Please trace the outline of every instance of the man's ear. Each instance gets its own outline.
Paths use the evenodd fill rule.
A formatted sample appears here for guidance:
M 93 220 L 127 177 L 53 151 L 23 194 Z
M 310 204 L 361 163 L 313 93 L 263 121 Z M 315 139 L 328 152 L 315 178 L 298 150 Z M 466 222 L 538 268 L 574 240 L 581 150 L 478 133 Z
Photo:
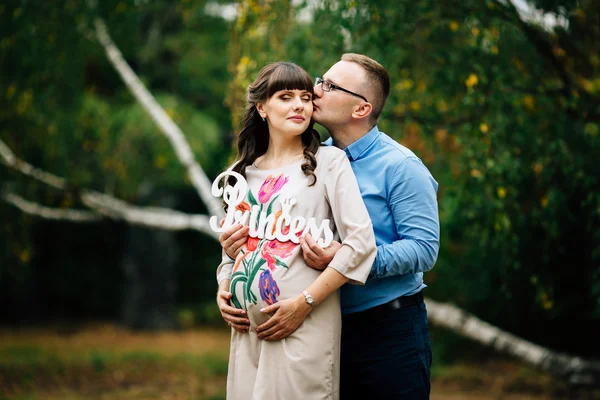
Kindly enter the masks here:
M 368 118 L 372 112 L 373 108 L 372 104 L 368 102 L 366 102 L 356 107 L 353 113 L 353 117 L 359 119 Z

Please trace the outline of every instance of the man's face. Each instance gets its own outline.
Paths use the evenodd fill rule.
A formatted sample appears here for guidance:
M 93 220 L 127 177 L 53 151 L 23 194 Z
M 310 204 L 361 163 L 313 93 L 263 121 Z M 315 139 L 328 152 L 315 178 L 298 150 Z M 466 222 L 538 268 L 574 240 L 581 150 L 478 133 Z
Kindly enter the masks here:
M 313 117 L 314 121 L 331 130 L 343 125 L 351 121 L 352 114 L 356 106 L 361 104 L 363 100 L 346 92 L 334 89 L 328 92 L 322 91 L 322 84 L 315 85 L 314 110 Z M 364 89 L 362 84 L 366 78 L 366 73 L 362 67 L 355 63 L 344 61 L 340 61 L 335 64 L 323 75 L 323 79 L 343 88 L 362 95 L 366 97 L 369 94 L 363 93 Z

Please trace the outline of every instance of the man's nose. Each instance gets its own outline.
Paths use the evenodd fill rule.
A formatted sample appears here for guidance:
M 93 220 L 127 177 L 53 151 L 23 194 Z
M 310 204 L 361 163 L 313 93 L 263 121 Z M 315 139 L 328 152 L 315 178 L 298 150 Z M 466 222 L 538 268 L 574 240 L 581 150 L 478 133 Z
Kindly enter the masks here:
M 321 84 L 315 84 L 314 89 L 314 96 L 315 98 L 319 98 L 321 97 L 323 92 Z

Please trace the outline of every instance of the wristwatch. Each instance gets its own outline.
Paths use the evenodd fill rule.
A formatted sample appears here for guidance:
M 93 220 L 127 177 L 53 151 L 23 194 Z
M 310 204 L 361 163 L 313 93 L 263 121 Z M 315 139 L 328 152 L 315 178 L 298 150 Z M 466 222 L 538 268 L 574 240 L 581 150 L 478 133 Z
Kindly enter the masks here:
M 302 292 L 305 297 L 305 300 L 307 304 L 308 304 L 314 309 L 316 305 L 316 302 L 315 302 L 313 297 L 305 290 Z

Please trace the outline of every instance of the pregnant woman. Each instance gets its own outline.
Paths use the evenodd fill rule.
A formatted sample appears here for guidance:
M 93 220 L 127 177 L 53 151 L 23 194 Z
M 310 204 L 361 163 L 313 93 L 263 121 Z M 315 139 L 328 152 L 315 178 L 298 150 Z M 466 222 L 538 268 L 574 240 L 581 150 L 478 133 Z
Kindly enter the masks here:
M 313 110 L 313 82 L 305 71 L 294 63 L 278 62 L 264 67 L 248 89 L 248 106 L 243 119 L 243 128 L 239 136 L 237 161 L 224 174 L 231 193 L 241 194 L 238 201 L 228 203 L 228 217 L 224 224 L 241 223 L 249 226 L 249 239 L 235 260 L 224 254 L 217 271 L 219 290 L 218 302 L 223 316 L 229 323 L 233 322 L 226 398 L 245 400 L 339 399 L 339 361 L 341 322 L 338 288 L 346 283 L 364 284 L 376 255 L 376 247 L 372 225 L 346 154 L 335 147 L 320 146 L 320 139 L 311 122 Z M 334 239 L 341 241 L 342 245 L 324 272 L 308 268 L 302 256 L 298 237 L 308 233 L 324 247 Z M 299 326 L 286 337 L 279 340 L 263 340 L 265 333 L 256 330 L 271 318 L 288 319 Z M 250 324 L 243 327 L 228 319 L 227 308 L 243 309 Z M 231 293 L 229 304 L 225 299 L 223 292 Z

